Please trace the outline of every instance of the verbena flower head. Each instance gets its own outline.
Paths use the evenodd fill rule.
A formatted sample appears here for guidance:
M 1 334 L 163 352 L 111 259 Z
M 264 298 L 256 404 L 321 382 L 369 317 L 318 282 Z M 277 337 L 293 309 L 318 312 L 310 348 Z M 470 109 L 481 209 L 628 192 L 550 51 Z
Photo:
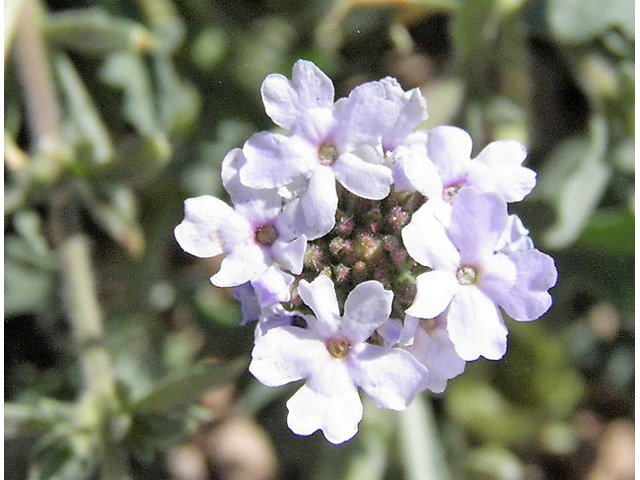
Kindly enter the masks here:
M 522 165 L 527 151 L 516 141 L 494 141 L 471 159 L 471 137 L 458 127 L 444 126 L 427 131 L 418 128 L 427 115 L 426 101 L 418 89 L 404 91 L 395 79 L 388 78 L 359 85 L 345 98 L 335 101 L 332 81 L 311 62 L 300 60 L 294 66 L 291 80 L 277 73 L 266 78 L 261 91 L 267 114 L 286 133 L 258 132 L 239 149 L 231 150 L 222 164 L 222 179 L 232 205 L 209 195 L 185 200 L 185 219 L 175 229 L 175 237 L 184 250 L 201 258 L 225 254 L 219 271 L 210 279 L 218 287 L 233 287 L 246 323 L 256 321 L 255 340 L 250 371 L 260 382 L 273 387 L 303 380 L 304 384 L 287 403 L 289 429 L 303 436 L 321 430 L 330 443 L 341 443 L 355 436 L 362 415 L 361 390 L 381 408 L 403 410 L 420 391 L 444 392 L 447 382 L 463 372 L 467 362 L 481 357 L 498 360 L 506 353 L 508 331 L 502 311 L 517 321 L 536 320 L 552 305 L 548 290 L 555 285 L 557 274 L 552 258 L 536 250 L 521 219 L 508 213 L 508 203 L 522 200 L 535 186 L 535 173 Z

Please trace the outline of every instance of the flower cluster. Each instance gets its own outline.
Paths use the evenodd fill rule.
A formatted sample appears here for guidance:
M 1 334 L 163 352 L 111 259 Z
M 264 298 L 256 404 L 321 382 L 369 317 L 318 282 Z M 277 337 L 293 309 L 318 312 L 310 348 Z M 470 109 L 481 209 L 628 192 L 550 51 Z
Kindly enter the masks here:
M 266 77 L 260 92 L 268 115 L 284 133 L 262 132 L 254 134 L 243 146 L 228 153 L 222 164 L 222 180 L 232 205 L 210 195 L 185 200 L 185 219 L 175 228 L 175 237 L 184 250 L 200 258 L 225 254 L 218 272 L 210 278 L 217 287 L 232 287 L 242 307 L 244 322 L 257 321 L 250 371 L 262 384 L 275 387 L 304 379 L 304 385 L 288 400 L 288 426 L 296 434 L 309 435 L 319 429 L 331 443 L 339 444 L 355 436 L 362 414 L 359 388 L 381 408 L 403 410 L 421 391 L 444 392 L 447 381 L 463 372 L 466 363 L 482 357 L 498 360 L 506 353 L 508 332 L 501 312 L 518 321 L 536 320 L 552 305 L 548 292 L 558 277 L 552 258 L 536 249 L 518 216 L 508 214 L 508 203 L 521 200 L 535 187 L 535 173 L 522 165 L 527 153 L 518 141 L 494 141 L 472 159 L 472 139 L 463 129 L 445 125 L 428 131 L 416 129 L 427 117 L 426 102 L 418 88 L 405 92 L 393 77 L 359 85 L 345 98 L 335 101 L 332 81 L 310 61 L 299 60 L 294 66 L 291 80 L 277 73 Z

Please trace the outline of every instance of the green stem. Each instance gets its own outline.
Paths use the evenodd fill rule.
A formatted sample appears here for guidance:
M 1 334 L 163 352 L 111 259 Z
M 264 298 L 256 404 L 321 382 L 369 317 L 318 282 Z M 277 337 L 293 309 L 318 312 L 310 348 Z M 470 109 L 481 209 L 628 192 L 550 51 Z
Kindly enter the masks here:
M 400 429 L 400 437 L 401 449 L 404 460 L 406 478 L 410 480 L 448 480 L 450 475 L 446 465 L 443 448 L 433 412 L 431 399 L 423 395 L 418 395 L 408 409 L 401 414 Z
M 16 53 L 30 121 L 32 138 L 37 141 L 37 150 L 57 149 L 61 141 L 60 128 L 60 115 L 45 45 L 41 30 L 42 20 L 42 12 L 38 0 L 23 0 L 18 16 L 16 32 Z
M 74 228 L 76 223 L 73 208 L 69 203 L 62 201 L 56 205 L 54 220 L 58 236 L 62 239 L 59 245 L 60 266 L 65 283 L 66 304 L 75 341 L 78 348 L 85 388 L 81 405 L 89 410 L 89 425 L 97 427 L 102 459 L 102 478 L 112 480 L 128 478 L 125 454 L 112 439 L 110 426 L 115 418 L 114 414 L 117 404 L 115 384 L 110 358 L 105 343 L 105 334 L 101 310 L 98 302 L 93 274 L 89 241 L 85 235 Z

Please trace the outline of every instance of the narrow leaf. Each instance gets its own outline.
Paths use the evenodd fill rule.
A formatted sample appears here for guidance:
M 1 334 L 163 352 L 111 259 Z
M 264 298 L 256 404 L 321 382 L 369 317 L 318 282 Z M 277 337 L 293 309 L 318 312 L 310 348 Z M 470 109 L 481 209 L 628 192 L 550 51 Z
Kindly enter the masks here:
M 166 412 L 176 407 L 195 402 L 205 393 L 211 389 L 225 385 L 235 380 L 242 372 L 246 371 L 247 363 L 245 359 L 224 363 L 205 363 L 197 365 L 189 369 L 171 376 L 158 384 L 149 392 L 134 403 L 133 408 L 138 413 L 159 413 Z

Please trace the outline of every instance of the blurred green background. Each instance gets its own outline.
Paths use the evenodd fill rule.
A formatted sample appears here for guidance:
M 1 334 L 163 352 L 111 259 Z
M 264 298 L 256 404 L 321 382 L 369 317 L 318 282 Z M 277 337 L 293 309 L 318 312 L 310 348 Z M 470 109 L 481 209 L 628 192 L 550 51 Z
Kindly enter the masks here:
M 635 125 L 634 2 L 630 0 L 337 0 L 255 0 L 251 1 L 177 0 L 5 0 L 4 203 L 5 479 L 59 479 L 104 478 L 179 479 L 560 479 L 621 480 L 634 478 L 634 337 Z M 269 72 L 289 75 L 297 58 L 312 60 L 334 80 L 338 98 L 360 83 L 394 75 L 405 88 L 421 87 L 431 115 L 422 127 L 454 123 L 472 133 L 476 154 L 491 140 L 511 138 L 528 145 L 528 166 L 538 171 L 538 186 L 525 201 L 510 208 L 524 219 L 538 248 L 555 257 L 560 275 L 550 312 L 536 323 L 509 322 L 510 347 L 502 362 L 476 361 L 439 396 L 423 394 L 405 414 L 382 411 L 367 404 L 358 436 L 343 447 L 330 446 L 320 434 L 300 439 L 287 430 L 285 401 L 294 390 L 262 388 L 247 372 L 253 329 L 238 326 L 242 314 L 228 292 L 214 289 L 207 280 L 217 266 L 181 252 L 171 230 L 182 220 L 184 198 L 205 194 L 224 196 L 219 177 L 222 157 L 258 130 L 273 128 L 260 103 L 260 83 Z

